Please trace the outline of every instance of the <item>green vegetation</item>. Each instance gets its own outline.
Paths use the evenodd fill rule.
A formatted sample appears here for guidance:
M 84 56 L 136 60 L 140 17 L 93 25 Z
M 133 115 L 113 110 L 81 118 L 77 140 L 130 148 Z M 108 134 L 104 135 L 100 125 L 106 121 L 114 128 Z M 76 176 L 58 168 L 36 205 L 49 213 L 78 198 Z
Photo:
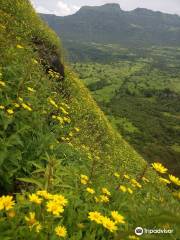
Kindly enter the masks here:
M 97 105 L 84 85 L 62 61 L 62 51 L 57 37 L 38 17 L 27 0 L 0 0 L 0 113 L 0 239 L 5 240 L 43 239 L 52 240 L 66 238 L 70 240 L 119 239 L 134 239 L 134 227 L 140 226 L 173 229 L 174 233 L 167 235 L 171 239 L 179 239 L 178 225 L 180 221 L 179 210 L 179 179 L 169 175 L 170 171 L 158 164 L 153 166 L 159 174 L 155 173 L 142 157 L 135 152 L 111 126 L 109 122 Z M 143 239 L 156 239 L 155 235 L 144 235 Z M 166 180 L 159 179 L 159 175 L 165 176 Z M 139 64 L 134 68 L 139 69 Z M 169 187 L 164 185 L 169 183 Z
M 109 46 L 101 47 L 103 52 L 107 52 L 110 56 L 110 60 L 115 62 L 101 64 L 101 54 L 96 56 L 98 63 L 91 63 L 93 56 L 90 51 L 87 55 L 89 59 L 84 63 L 80 62 L 72 65 L 78 74 L 92 92 L 93 96 L 108 116 L 112 123 L 128 142 L 130 142 L 141 155 L 150 162 L 158 161 L 162 162 L 178 175 L 180 172 L 179 155 L 179 148 L 180 144 L 179 139 L 179 122 L 180 111 L 179 104 L 180 97 L 179 84 L 180 78 L 179 63 L 180 50 L 172 48 L 165 48 L 135 49 L 127 50 L 120 49 L 116 46 L 111 47 L 111 51 L 108 52 Z M 117 55 L 121 60 L 117 62 Z M 100 49 L 99 44 L 95 47 Z

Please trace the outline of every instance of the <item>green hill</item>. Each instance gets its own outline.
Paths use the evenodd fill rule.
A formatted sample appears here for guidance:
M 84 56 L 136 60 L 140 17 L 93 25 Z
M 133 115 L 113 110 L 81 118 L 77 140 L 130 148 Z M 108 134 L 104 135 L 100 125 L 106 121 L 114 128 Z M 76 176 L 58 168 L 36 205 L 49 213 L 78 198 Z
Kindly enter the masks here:
M 65 45 L 68 46 L 68 42 L 72 41 L 83 42 L 92 42 L 104 44 L 119 44 L 123 47 L 133 47 L 162 46 L 179 46 L 180 40 L 180 18 L 178 15 L 174 15 L 151 11 L 152 10 L 138 8 L 132 11 L 123 11 L 118 4 L 106 4 L 102 6 L 92 6 L 94 7 L 87 6 L 83 7 L 75 14 L 69 16 L 61 17 L 53 15 L 47 15 L 45 14 L 41 15 L 63 40 Z
M 0 0 L 0 155 L 0 239 L 4 240 L 11 239 L 16 240 L 33 239 L 59 239 L 58 236 L 76 240 L 81 239 L 91 240 L 96 239 L 134 239 L 134 227 L 141 226 L 150 229 L 154 228 L 171 229 L 175 231 L 167 235 L 169 239 L 179 239 L 178 225 L 180 221 L 178 195 L 179 180 L 172 177 L 164 182 L 168 182 L 169 188 L 165 186 L 154 171 L 112 127 L 83 84 L 69 68 L 63 62 L 63 51 L 58 37 L 39 19 L 28 0 Z M 142 239 L 157 239 L 156 235 L 145 234 Z M 167 172 L 164 168 L 160 166 L 160 171 Z M 162 176 L 167 177 L 165 172 Z

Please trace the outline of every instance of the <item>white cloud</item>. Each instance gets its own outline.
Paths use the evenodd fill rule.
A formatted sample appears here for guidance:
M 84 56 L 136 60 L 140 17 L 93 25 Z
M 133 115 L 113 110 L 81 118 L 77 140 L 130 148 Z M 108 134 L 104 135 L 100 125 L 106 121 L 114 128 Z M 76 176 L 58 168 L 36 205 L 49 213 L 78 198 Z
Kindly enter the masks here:
M 63 1 L 58 1 L 57 5 L 58 9 L 57 8 L 58 15 L 64 16 L 72 14 L 78 10 L 79 10 L 80 7 L 76 6 L 77 5 L 72 5 L 68 4 Z
M 51 12 L 49 10 L 42 6 L 36 6 L 36 11 L 39 13 L 51 14 Z

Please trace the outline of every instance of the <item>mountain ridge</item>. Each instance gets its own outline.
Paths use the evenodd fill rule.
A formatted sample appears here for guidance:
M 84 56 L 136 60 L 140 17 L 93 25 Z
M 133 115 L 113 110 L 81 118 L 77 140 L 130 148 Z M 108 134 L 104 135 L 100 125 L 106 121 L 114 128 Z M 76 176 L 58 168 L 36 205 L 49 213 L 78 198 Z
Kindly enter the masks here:
M 110 43 L 115 44 L 119 44 L 126 47 L 149 46 L 157 45 L 158 46 L 180 46 L 180 17 L 177 15 L 173 15 L 141 8 L 130 11 L 123 11 L 118 4 L 105 4 L 105 5 L 93 7 L 86 6 L 82 7 L 79 11 L 72 15 L 61 17 L 53 15 L 43 14 L 39 15 L 47 22 L 50 27 L 52 27 L 65 43 L 70 40 L 84 42 L 93 42 L 106 44 Z

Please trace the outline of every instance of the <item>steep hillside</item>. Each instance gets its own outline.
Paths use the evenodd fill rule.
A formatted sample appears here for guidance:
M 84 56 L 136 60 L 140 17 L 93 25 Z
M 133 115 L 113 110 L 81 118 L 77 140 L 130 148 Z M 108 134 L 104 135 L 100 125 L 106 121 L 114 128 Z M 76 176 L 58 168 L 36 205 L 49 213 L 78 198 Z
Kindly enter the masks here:
M 48 23 L 58 34 L 64 41 L 67 45 L 67 41 L 90 42 L 109 44 L 121 44 L 121 46 L 132 47 L 153 46 L 151 45 L 164 46 L 180 46 L 180 17 L 176 15 L 172 15 L 139 8 L 132 11 L 123 11 L 118 4 L 106 4 L 102 6 L 88 7 L 89 6 L 83 7 L 76 13 L 70 16 L 60 17 L 52 15 L 41 15 Z
M 70 240 L 119 239 L 134 239 L 134 229 L 138 226 L 153 228 L 174 229 L 172 233 L 167 233 L 170 239 L 178 239 L 178 225 L 180 221 L 178 200 L 179 196 L 178 189 L 179 179 L 172 176 L 168 179 L 161 178 L 152 169 L 122 138 L 111 126 L 106 118 L 80 80 L 63 63 L 61 46 L 57 37 L 38 17 L 27 0 L 0 0 L 0 144 L 0 190 L 1 194 L 0 201 L 0 239 L 24 240 L 45 239 L 53 240 L 65 237 Z M 167 177 L 168 170 L 162 166 L 154 165 L 157 170 Z M 143 239 L 157 239 L 155 235 L 144 234 Z M 170 188 L 165 187 L 166 183 L 170 184 Z

